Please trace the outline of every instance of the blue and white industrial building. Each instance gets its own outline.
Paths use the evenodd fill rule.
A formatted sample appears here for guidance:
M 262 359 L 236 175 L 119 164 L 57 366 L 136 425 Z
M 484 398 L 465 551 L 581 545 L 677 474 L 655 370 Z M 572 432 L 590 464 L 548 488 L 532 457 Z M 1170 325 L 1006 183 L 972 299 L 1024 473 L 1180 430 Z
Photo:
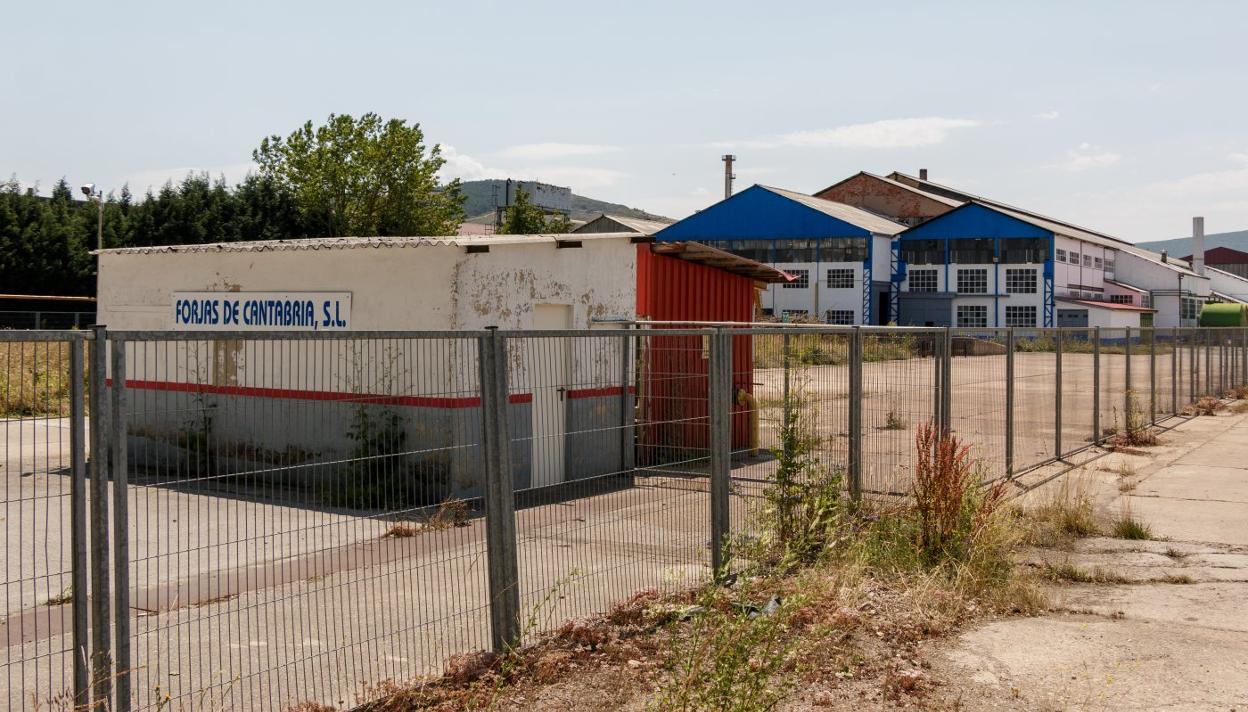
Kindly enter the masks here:
M 700 241 L 775 267 L 794 277 L 789 283 L 770 285 L 763 294 L 761 305 L 764 315 L 839 324 L 888 324 L 892 268 L 890 258 L 893 239 L 905 226 L 863 209 L 783 189 L 754 185 L 654 234 L 656 241 Z

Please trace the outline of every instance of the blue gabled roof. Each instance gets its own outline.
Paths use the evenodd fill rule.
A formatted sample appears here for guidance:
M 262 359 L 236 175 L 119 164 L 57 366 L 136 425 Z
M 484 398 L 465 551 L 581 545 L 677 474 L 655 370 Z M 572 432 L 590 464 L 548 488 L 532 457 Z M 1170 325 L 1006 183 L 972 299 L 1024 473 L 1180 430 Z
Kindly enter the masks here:
M 900 236 L 901 240 L 924 239 L 990 238 L 1026 238 L 1051 237 L 1055 232 L 1039 225 L 1034 221 L 992 206 L 974 202 L 969 202 L 958 208 L 904 231 Z
M 868 237 L 874 234 L 895 235 L 903 227 L 887 219 L 854 207 L 768 186 L 754 185 L 656 233 L 656 241 L 707 241 L 749 239 L 795 239 L 841 237 Z

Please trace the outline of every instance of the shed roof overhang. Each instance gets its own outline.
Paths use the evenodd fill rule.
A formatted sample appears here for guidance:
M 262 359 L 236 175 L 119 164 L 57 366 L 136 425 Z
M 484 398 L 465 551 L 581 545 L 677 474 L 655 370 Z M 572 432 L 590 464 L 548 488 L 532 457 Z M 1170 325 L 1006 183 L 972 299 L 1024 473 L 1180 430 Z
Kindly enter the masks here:
M 710 266 L 766 283 L 783 283 L 793 281 L 794 277 L 767 265 L 708 245 L 696 242 L 657 242 L 651 244 L 651 251 L 657 254 L 669 256 Z

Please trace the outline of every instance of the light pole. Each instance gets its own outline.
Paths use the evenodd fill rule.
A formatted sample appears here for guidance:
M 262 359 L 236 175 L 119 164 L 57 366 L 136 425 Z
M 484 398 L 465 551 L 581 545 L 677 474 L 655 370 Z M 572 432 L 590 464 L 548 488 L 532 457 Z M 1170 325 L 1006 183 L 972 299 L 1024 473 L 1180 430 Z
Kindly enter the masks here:
M 97 249 L 102 250 L 104 246 L 102 233 L 103 221 L 103 211 L 104 207 L 102 190 L 98 189 L 92 182 L 81 186 L 81 191 L 87 196 L 89 200 L 96 203 L 98 207 L 97 236 Z

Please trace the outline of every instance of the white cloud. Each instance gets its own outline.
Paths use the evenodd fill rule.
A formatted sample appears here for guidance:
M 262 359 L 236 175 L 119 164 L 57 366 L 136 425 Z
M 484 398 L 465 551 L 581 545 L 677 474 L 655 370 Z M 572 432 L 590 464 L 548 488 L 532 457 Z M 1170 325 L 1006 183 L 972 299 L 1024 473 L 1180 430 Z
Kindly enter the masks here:
M 1060 112 L 1056 110 L 1051 110 L 1032 115 L 1037 119 L 1050 121 L 1058 119 L 1060 116 Z
M 1058 166 L 1073 172 L 1081 172 L 1086 170 L 1110 167 L 1119 162 L 1121 155 L 1085 142 L 1075 149 L 1067 150 L 1066 159 Z
M 1228 158 L 1233 161 L 1238 162 L 1244 163 L 1248 163 L 1248 151 L 1243 152 L 1235 152 L 1228 154 Z
M 525 160 L 536 160 L 540 161 L 573 157 L 594 156 L 621 151 L 620 147 L 608 145 L 547 142 L 543 143 L 524 144 L 508 147 L 497 154 L 502 158 Z
M 787 147 L 829 147 L 863 149 L 911 148 L 941 144 L 955 130 L 980 126 L 981 122 L 971 119 L 928 117 L 924 118 L 889 119 L 866 123 L 848 125 L 825 129 L 791 132 L 758 139 L 715 143 L 716 148 L 736 148 L 767 149 Z
M 453 146 L 443 145 L 442 150 L 446 162 L 439 174 L 440 180 L 448 181 L 457 178 L 464 181 L 496 178 L 511 178 L 521 180 L 533 180 L 571 187 L 575 192 L 616 185 L 626 174 L 616 170 L 601 167 L 560 165 L 518 165 L 504 166 L 488 165 L 473 157 L 459 152 Z
M 445 163 L 439 173 L 439 178 L 444 181 L 458 179 L 466 181 L 493 178 L 504 178 L 508 177 L 505 170 L 488 167 L 473 157 L 460 153 L 452 146 L 444 144 L 441 147 Z
M 149 189 L 153 192 L 157 192 L 168 182 L 179 183 L 191 174 L 207 174 L 212 181 L 223 176 L 228 185 L 235 185 L 242 181 L 248 174 L 256 171 L 258 167 L 251 162 L 215 166 L 160 168 L 144 170 L 123 177 L 122 182 L 128 185 L 131 192 L 137 196 L 141 196 Z

